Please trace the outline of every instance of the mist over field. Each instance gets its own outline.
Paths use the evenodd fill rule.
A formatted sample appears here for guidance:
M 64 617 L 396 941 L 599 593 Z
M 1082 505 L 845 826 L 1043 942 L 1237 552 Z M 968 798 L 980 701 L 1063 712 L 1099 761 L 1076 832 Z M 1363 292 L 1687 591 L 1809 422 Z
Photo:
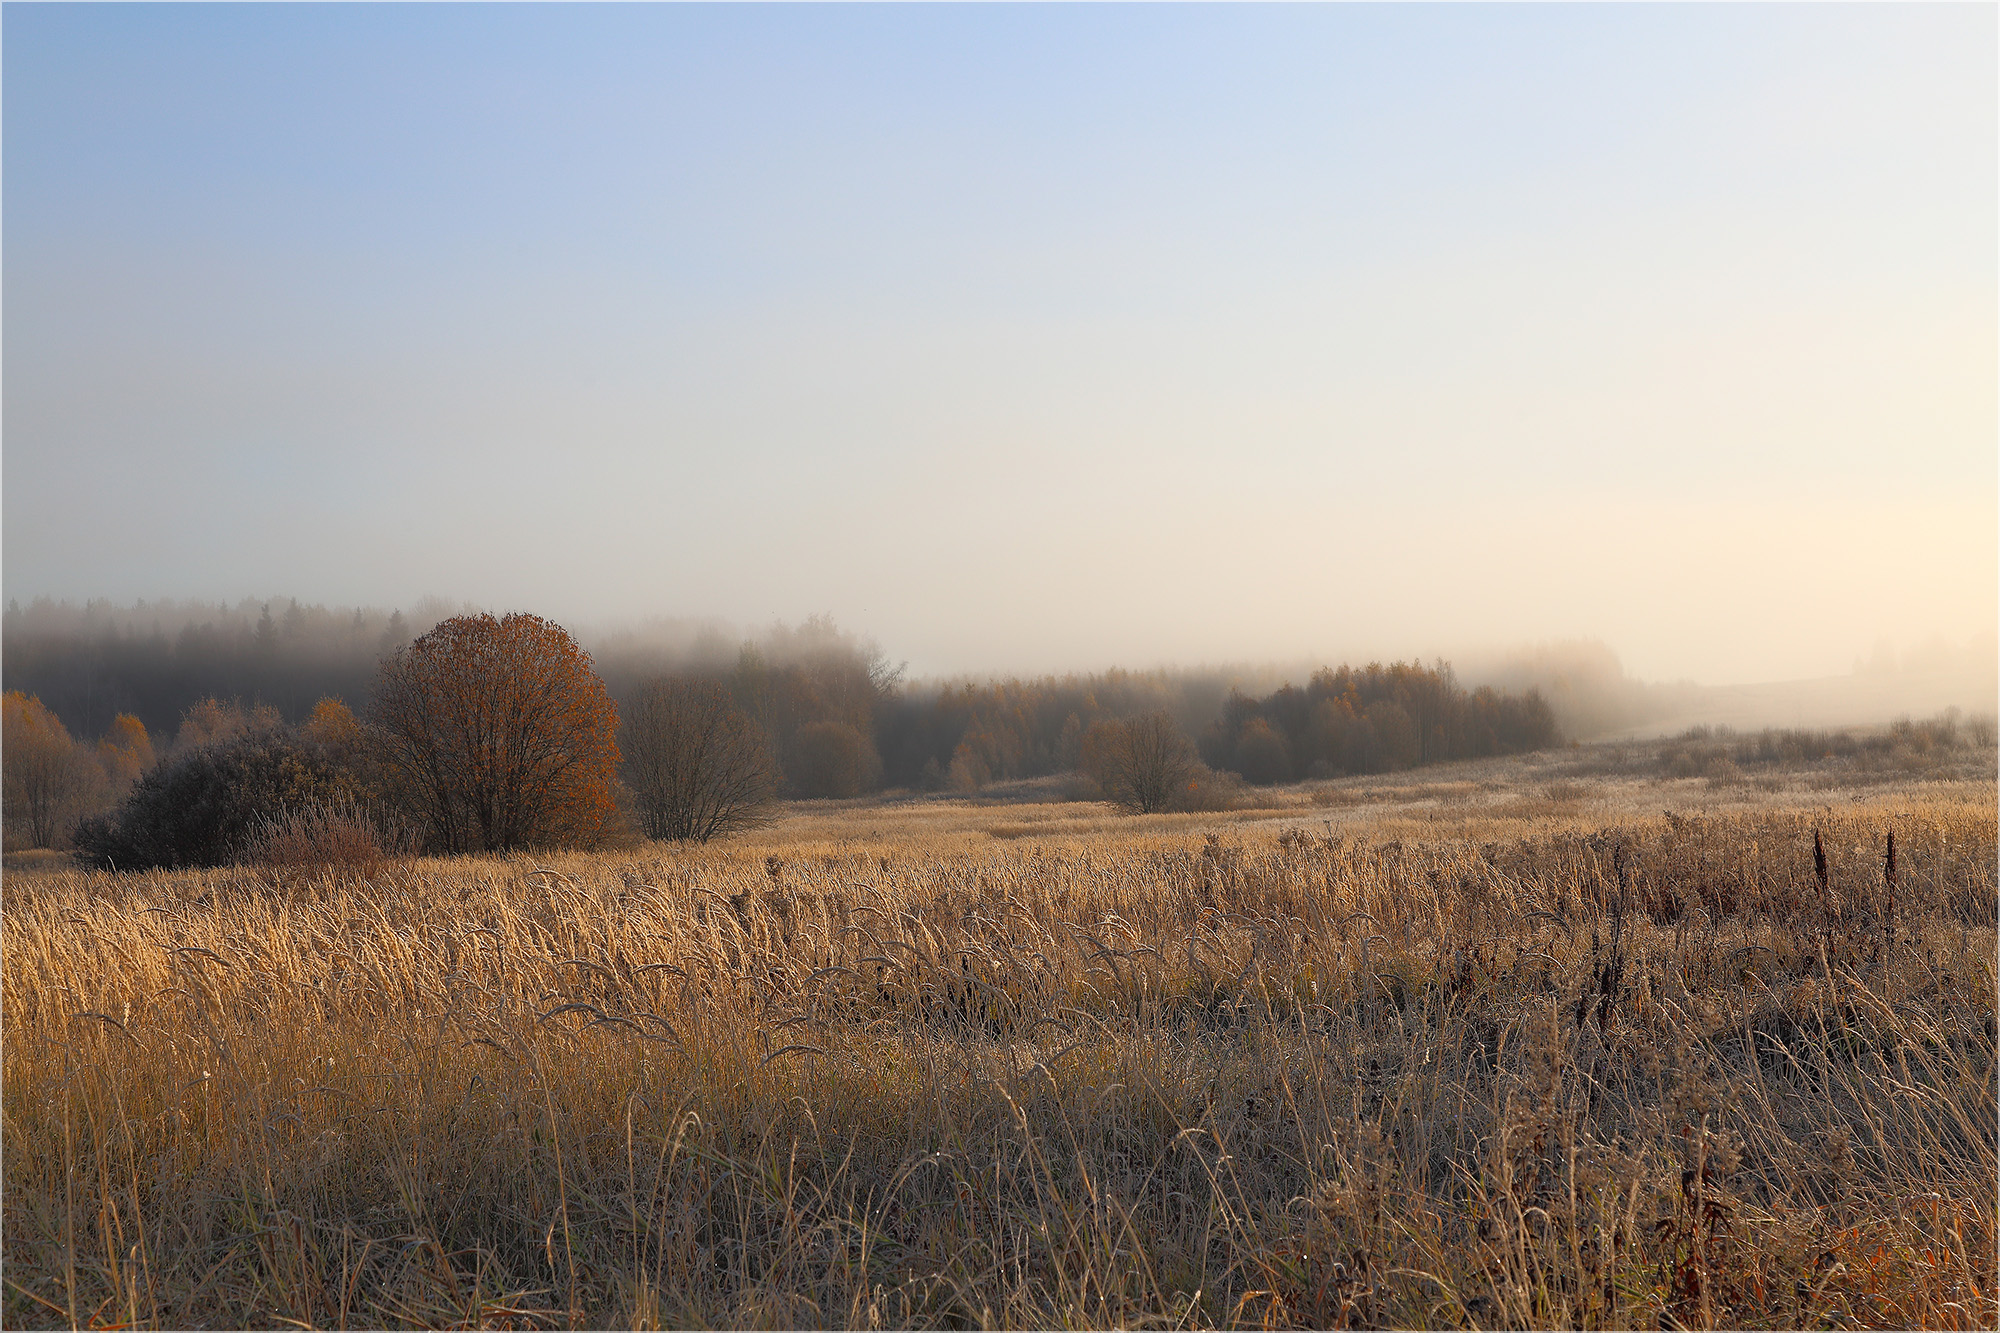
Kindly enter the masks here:
M 728 623 L 730 639 L 827 613 L 927 679 L 1240 664 L 1263 684 L 1335 663 L 1447 658 L 1480 677 L 1545 644 L 1601 643 L 1634 681 L 1728 688 L 1838 679 L 1842 684 L 1729 696 L 1736 721 L 1865 720 L 1949 703 L 1991 709 L 1997 620 L 1995 18 L 1990 8 L 452 8 L 15 6 L 5 11 L 4 592 L 7 597 L 404 607 L 429 594 L 548 615 L 607 645 L 656 621 Z
M 629 701 L 647 681 L 665 675 L 723 678 L 739 671 L 747 654 L 776 668 L 808 667 L 824 658 L 876 673 L 887 696 L 927 701 L 958 691 L 1136 675 L 1168 684 L 1191 734 L 1208 725 L 1228 694 L 1259 696 L 1284 687 L 1304 688 L 1323 668 L 1374 661 L 1443 662 L 1464 685 L 1545 697 L 1566 741 L 1665 736 L 1692 726 L 1757 728 L 1868 726 L 1955 709 L 1972 717 L 1996 713 L 1994 640 L 1955 643 L 1940 638 L 1899 656 L 1884 641 L 1844 672 L 1811 679 L 1714 685 L 1640 678 L 1601 640 L 1577 639 L 1458 654 L 1099 664 L 1042 673 L 920 672 L 891 644 L 822 614 L 795 625 L 742 626 L 718 618 L 580 622 L 570 625 L 618 701 Z M 190 706 L 211 697 L 272 706 L 289 721 L 303 720 L 323 696 L 367 708 L 383 661 L 448 616 L 504 610 L 432 596 L 402 608 L 324 606 L 287 598 L 220 603 L 164 600 L 120 606 L 106 601 L 8 603 L 0 636 L 0 686 L 38 696 L 80 737 L 102 736 L 121 712 L 135 715 L 155 734 L 172 735 Z

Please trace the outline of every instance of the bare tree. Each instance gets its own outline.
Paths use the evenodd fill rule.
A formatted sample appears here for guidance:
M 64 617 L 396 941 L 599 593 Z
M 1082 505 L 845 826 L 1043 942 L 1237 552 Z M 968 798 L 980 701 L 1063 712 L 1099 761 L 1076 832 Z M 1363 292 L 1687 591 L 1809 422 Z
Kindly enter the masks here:
M 650 838 L 698 843 L 768 823 L 778 777 L 759 728 L 734 704 L 726 690 L 716 683 L 663 677 L 644 689 L 626 717 L 623 749 L 627 784 L 634 794 L 645 832 Z
M 1081 767 L 1099 783 L 1109 801 L 1142 814 L 1163 811 L 1198 778 L 1203 768 L 1192 744 L 1169 715 L 1163 710 L 1120 721 L 1099 722 L 1083 737 Z

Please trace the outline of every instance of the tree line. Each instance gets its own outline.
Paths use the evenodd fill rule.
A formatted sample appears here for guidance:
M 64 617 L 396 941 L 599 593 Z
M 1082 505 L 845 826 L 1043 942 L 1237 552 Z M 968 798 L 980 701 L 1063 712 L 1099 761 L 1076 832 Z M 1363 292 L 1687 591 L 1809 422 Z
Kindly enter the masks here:
M 1233 774 L 1256 783 L 1386 769 L 1549 744 L 1555 728 L 1540 699 L 1458 689 L 1447 668 L 1397 665 L 1319 672 L 1304 690 L 1286 686 L 1261 699 L 1233 692 L 1222 672 L 1162 672 L 909 684 L 875 644 L 819 617 L 734 646 L 713 635 L 677 657 L 631 642 L 592 656 L 563 628 L 534 616 L 451 615 L 411 638 L 404 617 L 259 609 L 232 627 L 186 624 L 158 648 L 235 642 L 280 664 L 310 626 L 343 649 L 320 660 L 298 651 L 285 704 L 211 694 L 185 705 L 171 729 L 128 711 L 109 717 L 97 739 L 70 735 L 46 700 L 19 688 L 6 692 L 5 811 L 9 846 L 74 844 L 106 865 L 204 864 L 246 856 L 257 843 L 297 836 L 301 810 L 355 843 L 448 853 L 604 842 L 630 836 L 702 841 L 759 823 L 779 797 L 850 797 L 887 787 L 969 792 L 1010 780 L 1074 772 L 1106 799 L 1140 812 L 1215 803 Z M 298 702 L 307 661 L 323 667 L 358 653 L 373 634 L 371 671 L 347 693 Z M 113 627 L 99 643 L 137 637 Z M 14 655 L 47 664 L 60 653 Z M 104 677 L 84 696 L 106 697 Z
M 1303 688 L 1286 685 L 1260 700 L 1233 692 L 1216 721 L 1204 731 L 1201 744 L 1204 760 L 1258 785 L 1350 774 L 1390 772 L 1432 763 L 1525 752 L 1555 744 L 1559 732 L 1553 711 L 1536 690 L 1513 696 L 1487 687 L 1466 691 L 1443 661 L 1428 667 L 1413 662 L 1328 669 L 1315 673 Z
M 292 723 L 302 722 L 320 698 L 362 699 L 370 690 L 379 661 L 455 610 L 437 603 L 412 609 L 332 608 L 290 600 L 225 603 L 161 600 L 122 607 L 100 600 L 77 606 L 38 598 L 26 606 L 10 601 L 0 622 L 0 677 L 5 689 L 37 697 L 80 736 L 104 736 L 120 715 L 136 718 L 152 736 L 172 736 L 186 712 L 203 698 L 256 700 Z

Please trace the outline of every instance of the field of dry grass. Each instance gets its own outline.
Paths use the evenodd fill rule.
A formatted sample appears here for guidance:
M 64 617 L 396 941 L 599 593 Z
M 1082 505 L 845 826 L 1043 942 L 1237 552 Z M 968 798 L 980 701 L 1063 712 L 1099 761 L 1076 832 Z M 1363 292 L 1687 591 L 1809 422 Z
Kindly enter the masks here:
M 4 1314 L 8 1326 L 1078 1325 L 1995 1327 L 1996 813 L 1991 749 L 1962 771 L 1662 778 L 1595 750 L 1272 791 L 1227 814 L 1127 818 L 1041 790 L 795 808 L 773 829 L 715 849 L 409 863 L 360 881 L 296 870 L 102 875 L 9 858 L 4 907 Z

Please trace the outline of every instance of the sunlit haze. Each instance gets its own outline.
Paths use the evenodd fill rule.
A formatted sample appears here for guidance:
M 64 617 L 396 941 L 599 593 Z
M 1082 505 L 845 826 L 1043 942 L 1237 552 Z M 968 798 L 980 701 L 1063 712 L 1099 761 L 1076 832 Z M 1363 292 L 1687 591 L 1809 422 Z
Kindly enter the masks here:
M 1582 636 L 1604 641 L 1636 676 L 1720 684 L 1837 675 L 1871 654 L 1992 641 L 2000 615 L 2000 286 L 2000 40 L 1993 6 L 1375 6 L 8 6 L 4 13 L 4 592 L 10 598 L 266 597 L 404 607 L 429 594 L 597 625 L 708 616 L 748 627 L 827 611 L 921 674 L 1474 654 Z

